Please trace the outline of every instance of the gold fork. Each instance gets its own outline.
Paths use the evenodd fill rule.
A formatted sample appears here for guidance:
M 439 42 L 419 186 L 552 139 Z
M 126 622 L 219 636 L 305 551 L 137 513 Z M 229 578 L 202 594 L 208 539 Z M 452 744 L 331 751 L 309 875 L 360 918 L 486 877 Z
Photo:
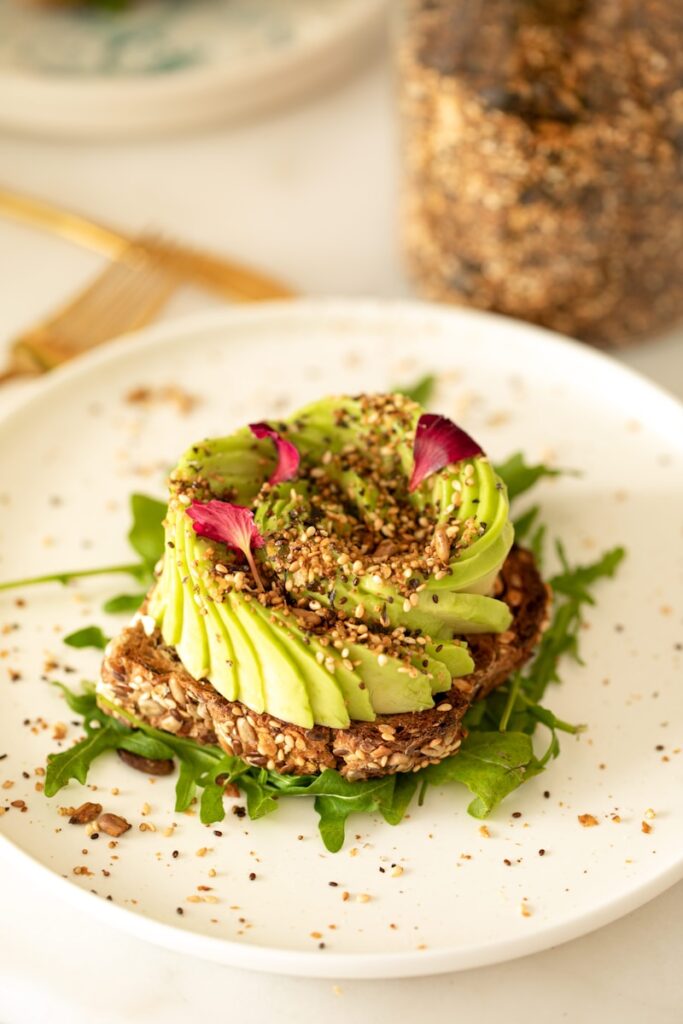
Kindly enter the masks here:
M 0 372 L 0 382 L 19 376 L 40 374 L 120 334 L 143 326 L 153 319 L 181 282 L 167 265 L 163 265 L 150 254 L 149 247 L 154 244 L 154 239 L 143 238 L 133 242 L 120 253 L 118 262 L 111 264 L 82 291 L 54 314 L 17 338 L 10 349 L 10 361 L 4 372 Z
M 269 276 L 210 252 L 193 248 L 175 241 L 150 236 L 137 240 L 146 246 L 150 253 L 176 273 L 224 298 L 234 301 L 256 301 L 291 298 L 294 294 L 290 288 Z M 119 259 L 122 250 L 131 240 L 127 235 L 111 227 L 31 196 L 8 191 L 0 186 L 0 214 L 30 226 L 44 229 L 106 255 L 113 260 Z

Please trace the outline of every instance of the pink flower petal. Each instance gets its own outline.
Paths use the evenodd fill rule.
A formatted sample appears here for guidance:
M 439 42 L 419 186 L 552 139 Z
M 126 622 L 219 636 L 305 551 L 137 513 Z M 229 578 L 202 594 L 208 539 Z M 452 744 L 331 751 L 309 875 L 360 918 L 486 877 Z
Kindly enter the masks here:
M 271 438 L 275 444 L 278 463 L 268 482 L 271 486 L 292 479 L 297 473 L 300 460 L 299 452 L 294 444 L 282 437 L 280 433 L 264 422 L 260 422 L 248 425 L 252 433 L 257 439 Z
M 214 499 L 206 503 L 194 502 L 186 509 L 188 516 L 192 519 L 195 532 L 201 536 L 223 543 L 232 550 L 242 553 L 247 561 L 259 589 L 264 589 L 251 550 L 264 546 L 265 541 L 255 524 L 253 511 L 245 507 Z
M 464 431 L 445 416 L 427 413 L 420 416 L 417 426 L 413 451 L 414 463 L 409 485 L 409 491 L 415 491 L 428 476 L 448 465 L 483 453 L 483 449 Z

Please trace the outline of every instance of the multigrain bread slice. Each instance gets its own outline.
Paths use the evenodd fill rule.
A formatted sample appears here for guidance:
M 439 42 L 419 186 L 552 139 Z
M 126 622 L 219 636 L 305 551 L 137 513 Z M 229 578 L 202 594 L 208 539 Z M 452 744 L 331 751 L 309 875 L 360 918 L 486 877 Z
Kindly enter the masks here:
M 490 693 L 531 656 L 546 622 L 550 594 L 529 551 L 515 546 L 508 557 L 499 576 L 497 595 L 509 605 L 514 619 L 507 633 L 469 636 L 468 640 L 476 668 L 470 676 L 456 679 L 450 691 L 438 696 L 435 708 L 426 711 L 378 716 L 374 722 L 354 722 L 345 730 L 319 726 L 308 729 L 284 722 L 266 713 L 257 714 L 242 703 L 225 700 L 208 682 L 195 680 L 184 668 L 174 649 L 165 645 L 158 630 L 150 631 L 144 618 L 127 628 L 109 644 L 103 663 L 98 695 L 154 727 L 207 744 L 219 744 L 228 754 L 239 756 L 251 764 L 290 774 L 314 774 L 331 767 L 352 781 L 399 772 L 416 771 L 457 751 L 466 733 L 461 720 L 473 701 Z

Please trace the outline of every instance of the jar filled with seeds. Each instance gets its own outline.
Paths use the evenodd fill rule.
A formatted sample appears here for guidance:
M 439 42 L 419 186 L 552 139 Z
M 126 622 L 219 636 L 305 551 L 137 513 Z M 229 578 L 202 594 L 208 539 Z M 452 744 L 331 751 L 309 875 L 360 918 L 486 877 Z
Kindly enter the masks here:
M 659 332 L 683 316 L 683 0 L 403 0 L 397 43 L 404 155 L 403 228 L 410 273 L 424 296 L 467 304 L 526 319 L 601 345 L 618 345 Z

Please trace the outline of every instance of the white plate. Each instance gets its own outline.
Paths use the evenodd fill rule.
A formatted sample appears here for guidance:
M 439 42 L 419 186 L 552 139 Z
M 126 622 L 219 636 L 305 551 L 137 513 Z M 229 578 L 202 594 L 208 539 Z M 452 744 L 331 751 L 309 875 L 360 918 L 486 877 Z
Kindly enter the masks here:
M 320 87 L 356 66 L 379 41 L 385 20 L 386 0 L 217 0 L 144 0 L 117 14 L 85 9 L 45 10 L 19 0 L 0 0 L 0 125 L 24 132 L 71 137 L 116 137 L 180 131 L 274 107 Z
M 305 975 L 373 977 L 421 974 L 487 964 L 546 948 L 609 922 L 659 893 L 683 875 L 681 627 L 680 549 L 683 482 L 683 416 L 678 403 L 605 356 L 537 329 L 488 315 L 405 303 L 305 302 L 233 310 L 156 327 L 56 373 L 35 397 L 0 424 L 2 524 L 0 578 L 126 560 L 127 495 L 135 489 L 162 494 L 162 475 L 189 442 L 259 418 L 280 415 L 325 392 L 383 389 L 436 369 L 442 375 L 436 407 L 462 421 L 497 459 L 521 447 L 531 459 L 542 457 L 582 470 L 538 488 L 550 530 L 562 537 L 572 557 L 586 560 L 619 541 L 630 550 L 617 582 L 602 584 L 583 637 L 584 666 L 565 665 L 565 681 L 546 700 L 564 718 L 589 723 L 587 734 L 564 738 L 561 758 L 506 801 L 488 821 L 489 839 L 466 813 L 467 793 L 457 788 L 434 793 L 397 829 L 363 817 L 351 822 L 346 848 L 333 856 L 317 840 L 316 815 L 306 802 L 284 802 L 277 814 L 253 824 L 228 814 L 220 838 L 192 817 L 172 813 L 172 778 L 151 782 L 112 759 L 99 762 L 92 776 L 100 802 L 135 823 L 115 851 L 57 815 L 58 805 L 76 805 L 92 794 L 74 785 L 49 802 L 35 788 L 34 769 L 54 746 L 52 726 L 71 717 L 44 677 L 73 681 L 96 675 L 98 657 L 61 646 L 63 633 L 93 621 L 113 632 L 121 623 L 98 610 L 103 598 L 121 589 L 121 580 L 110 578 L 61 590 L 57 585 L 25 591 L 26 607 L 15 605 L 16 594 L 0 595 L 1 652 L 0 779 L 14 782 L 1 801 L 26 800 L 28 812 L 13 809 L 0 819 L 4 852 L 38 878 L 42 872 L 54 896 L 69 895 L 108 922 L 165 945 L 234 965 Z M 131 388 L 177 383 L 203 400 L 190 415 L 180 416 L 169 402 L 142 407 L 124 401 Z M 187 903 L 198 885 L 209 885 L 218 903 Z M 69 674 L 42 665 L 49 656 L 78 671 Z M 582 828 L 576 816 L 587 813 L 599 819 L 598 827 Z M 139 832 L 141 822 L 151 822 L 158 831 Z M 394 862 L 405 868 L 400 878 L 390 874 Z M 93 876 L 73 874 L 84 865 Z M 175 821 L 173 837 L 162 834 Z

